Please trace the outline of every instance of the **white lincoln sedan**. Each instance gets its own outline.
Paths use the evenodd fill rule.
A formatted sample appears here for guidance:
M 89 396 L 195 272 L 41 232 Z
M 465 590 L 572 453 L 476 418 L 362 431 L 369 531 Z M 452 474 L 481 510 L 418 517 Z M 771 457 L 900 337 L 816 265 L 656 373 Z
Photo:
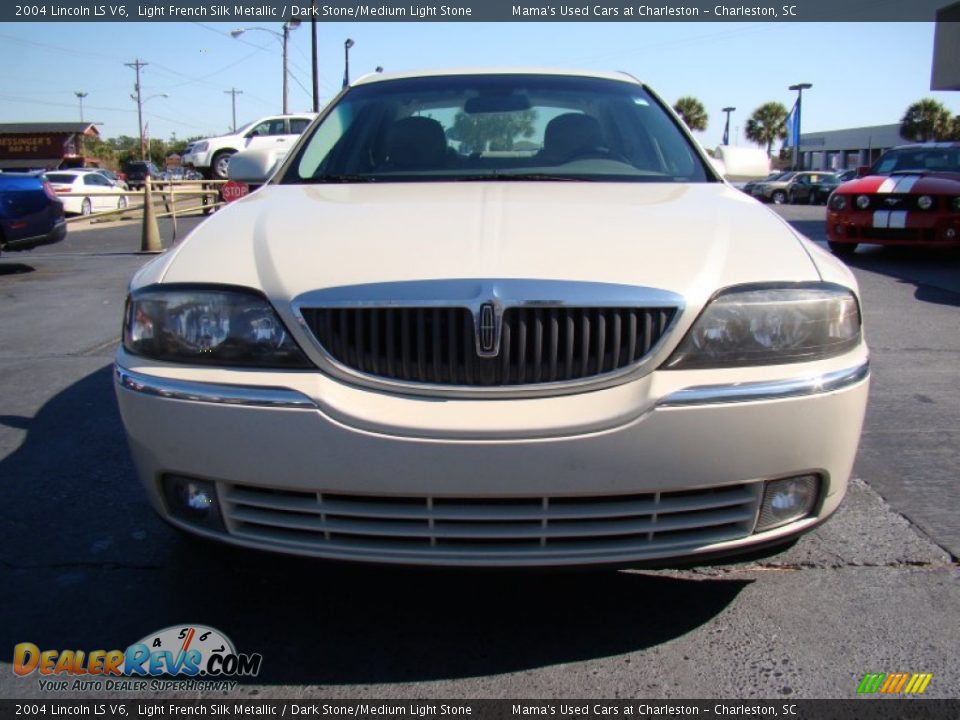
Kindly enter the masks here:
M 239 153 L 230 164 L 231 177 L 264 185 L 203 223 L 185 242 L 145 266 L 131 283 L 115 370 L 119 404 L 140 479 L 153 506 L 168 522 L 185 531 L 241 546 L 330 559 L 424 565 L 489 566 L 663 565 L 698 562 L 784 544 L 832 515 L 845 495 L 867 403 L 869 367 L 856 284 L 848 269 L 773 213 L 725 183 L 670 108 L 646 86 L 626 74 L 506 70 L 369 75 L 347 89 L 314 121 L 275 171 L 268 152 Z

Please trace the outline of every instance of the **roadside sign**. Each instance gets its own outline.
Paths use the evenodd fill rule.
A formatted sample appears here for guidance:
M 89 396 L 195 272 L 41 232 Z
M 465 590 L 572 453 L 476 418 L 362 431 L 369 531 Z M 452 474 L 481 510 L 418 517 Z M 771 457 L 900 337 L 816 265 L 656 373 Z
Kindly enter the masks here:
M 249 186 L 245 183 L 234 181 L 229 181 L 222 187 L 222 197 L 227 203 L 241 198 L 249 193 Z

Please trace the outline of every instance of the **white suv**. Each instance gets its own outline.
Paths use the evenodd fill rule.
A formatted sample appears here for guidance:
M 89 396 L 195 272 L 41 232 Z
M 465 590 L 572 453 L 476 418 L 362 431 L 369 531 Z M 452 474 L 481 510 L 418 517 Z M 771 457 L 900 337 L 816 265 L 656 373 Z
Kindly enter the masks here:
M 235 133 L 196 141 L 188 145 L 182 158 L 183 164 L 197 168 L 207 179 L 227 179 L 227 167 L 230 157 L 240 150 L 251 149 L 282 149 L 292 146 L 316 115 L 312 113 L 302 113 L 294 115 L 282 115 L 263 118 L 243 126 Z

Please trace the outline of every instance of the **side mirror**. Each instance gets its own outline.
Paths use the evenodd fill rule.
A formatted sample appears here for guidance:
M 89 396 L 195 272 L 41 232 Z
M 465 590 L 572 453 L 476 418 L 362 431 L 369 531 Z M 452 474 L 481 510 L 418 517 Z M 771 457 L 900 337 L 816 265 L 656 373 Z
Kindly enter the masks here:
M 869 175 L 870 169 L 871 166 L 862 165 L 857 167 L 856 177 L 863 177 Z
M 236 153 L 230 159 L 227 170 L 228 179 L 253 184 L 261 184 L 271 177 L 273 173 L 286 153 L 279 153 L 275 150 L 265 149 L 252 149 Z

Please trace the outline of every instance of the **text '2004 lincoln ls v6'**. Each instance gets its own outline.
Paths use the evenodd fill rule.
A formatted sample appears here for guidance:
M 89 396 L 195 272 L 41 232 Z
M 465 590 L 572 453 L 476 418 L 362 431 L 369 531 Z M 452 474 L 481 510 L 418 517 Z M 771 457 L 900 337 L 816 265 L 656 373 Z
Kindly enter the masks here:
M 647 86 L 623 74 L 507 70 L 372 75 L 349 87 L 315 120 L 277 167 L 269 151 L 239 153 L 230 161 L 230 176 L 264 186 L 204 222 L 185 242 L 145 266 L 132 281 L 116 363 L 117 395 L 137 470 L 156 511 L 183 530 L 242 546 L 325 558 L 403 564 L 474 566 L 560 566 L 691 562 L 783 543 L 825 520 L 841 503 L 855 456 L 867 399 L 869 376 L 856 283 L 845 265 L 794 232 L 780 217 L 725 183 L 671 110 Z

